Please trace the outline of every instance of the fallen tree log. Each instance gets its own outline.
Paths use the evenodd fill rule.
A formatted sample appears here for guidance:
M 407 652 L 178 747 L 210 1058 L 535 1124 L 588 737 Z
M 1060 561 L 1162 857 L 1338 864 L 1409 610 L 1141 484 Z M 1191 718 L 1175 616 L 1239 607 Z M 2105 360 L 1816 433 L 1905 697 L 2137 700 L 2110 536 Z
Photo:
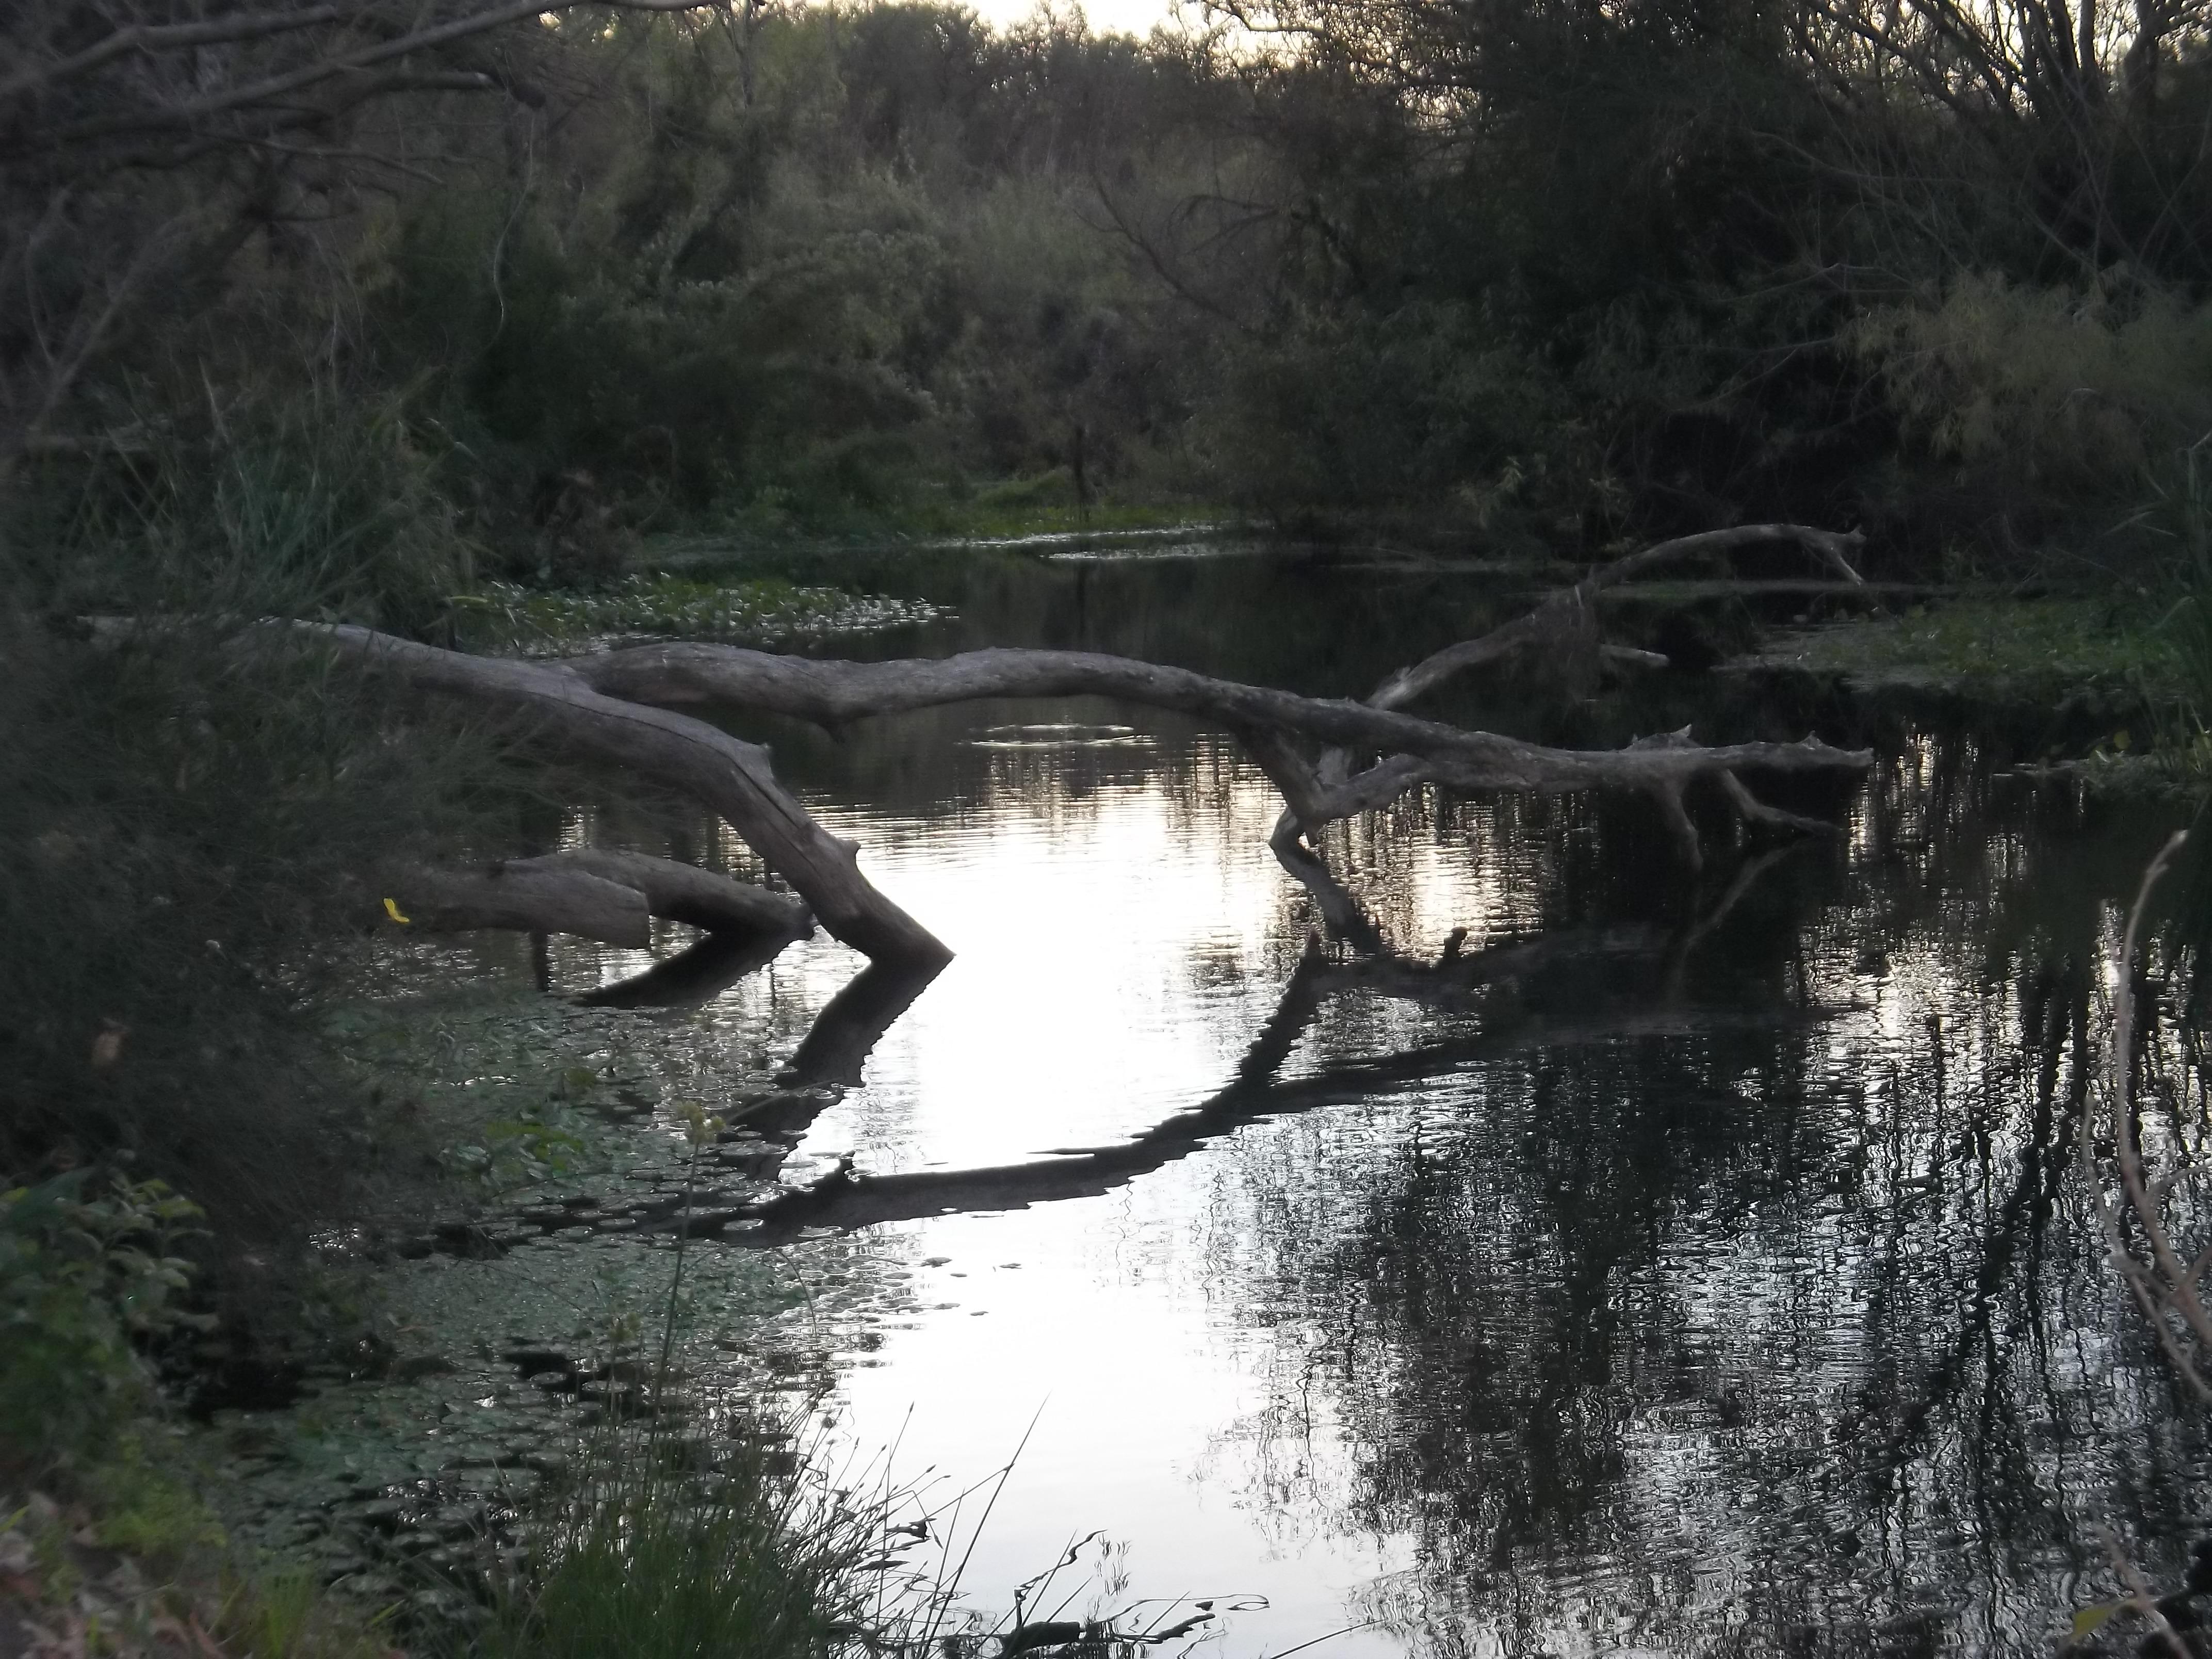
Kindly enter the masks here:
M 1603 644 L 1599 641 L 1594 603 L 1599 592 L 1662 566 L 1764 543 L 1789 542 L 1808 549 L 1855 587 L 1864 582 L 1851 560 L 1864 543 L 1860 532 L 1833 532 L 1792 524 L 1762 524 L 1705 532 L 1665 541 L 1600 567 L 1519 617 L 1392 673 L 1364 700 L 1368 706 L 1386 710 L 1404 708 L 1463 674 L 1541 647 L 1551 658 L 1551 672 L 1565 684 L 1586 683 L 1607 662 L 1664 668 L 1668 660 L 1659 653 Z M 1389 757 L 1355 776 L 1353 751 L 1334 744 L 1310 763 L 1292 745 L 1276 743 L 1261 760 L 1285 795 L 1286 809 L 1269 842 L 1279 861 L 1309 889 L 1335 932 L 1355 938 L 1369 925 L 1358 902 L 1306 844 L 1326 823 L 1387 803 L 1421 780 L 1401 757 Z M 1645 786 L 1686 862 L 1694 870 L 1702 866 L 1702 848 L 1684 804 L 1685 783 L 1662 782 Z M 1758 803 L 1732 770 L 1717 774 L 1729 805 L 1744 819 L 1800 829 L 1829 828 Z
M 1273 843 L 1279 858 L 1311 888 L 1328 874 L 1315 854 L 1293 844 L 1301 834 L 1310 843 L 1328 823 L 1386 805 L 1424 782 L 1474 793 L 1502 790 L 1547 795 L 1597 789 L 1641 791 L 1656 802 L 1688 866 L 1700 867 L 1703 854 L 1682 801 L 1686 788 L 1702 778 L 1719 781 L 1732 807 L 1751 820 L 1804 827 L 1809 821 L 1761 805 L 1740 782 L 1743 770 L 1807 773 L 1862 771 L 1872 763 L 1869 751 L 1837 750 L 1810 736 L 1796 744 L 1695 744 L 1685 732 L 1647 738 L 1615 750 L 1567 750 L 1428 720 L 1367 703 L 1314 698 L 1102 653 L 996 648 L 940 659 L 860 662 L 811 659 L 713 644 L 677 643 L 620 650 L 558 664 L 607 696 L 657 706 L 713 704 L 793 716 L 833 729 L 860 718 L 987 698 L 1099 696 L 1210 719 L 1236 733 L 1285 796 L 1288 812 Z M 1343 762 L 1355 749 L 1382 752 L 1386 758 L 1354 775 Z M 1334 923 L 1350 924 L 1336 893 L 1317 893 Z M 1329 745 L 1321 762 L 1310 761 L 1296 746 L 1300 736 Z
M 1801 772 L 1864 769 L 1869 751 L 1837 750 L 1816 739 L 1707 747 L 1669 738 L 1608 750 L 1563 750 L 1411 716 L 1346 700 L 1318 699 L 1104 653 L 993 647 L 943 658 L 866 662 L 808 659 L 723 645 L 684 643 L 632 647 L 548 664 L 611 698 L 659 707 L 711 704 L 790 715 L 833 729 L 860 718 L 977 700 L 1097 696 L 1205 717 L 1235 732 L 1273 730 L 1418 757 L 1431 779 L 1464 789 L 1559 793 L 1599 787 L 1640 787 L 1746 769 Z
M 1332 930 L 1360 938 L 1373 932 L 1357 901 L 1329 872 L 1316 843 L 1328 823 L 1387 805 L 1423 783 L 1469 792 L 1639 791 L 1654 799 L 1690 868 L 1703 858 L 1684 793 L 1705 779 L 1743 820 L 1802 831 L 1830 827 L 1758 801 L 1741 773 L 1850 774 L 1871 765 L 1869 751 L 1837 750 L 1818 740 L 1700 746 L 1683 731 L 1601 751 L 1559 749 L 1410 715 L 1401 707 L 1469 668 L 1544 643 L 1595 664 L 1610 653 L 1654 665 L 1663 658 L 1601 645 L 1589 613 L 1595 592 L 1667 562 L 1764 540 L 1808 545 L 1856 582 L 1847 556 L 1861 538 L 1796 526 L 1767 524 L 1681 538 L 1604 566 L 1517 620 L 1397 672 L 1364 702 L 1318 698 L 1099 653 L 991 648 L 933 660 L 827 661 L 710 644 L 670 643 L 544 662 L 477 657 L 349 625 L 293 622 L 238 626 L 243 647 L 312 635 L 416 688 L 520 709 L 567 749 L 640 771 L 711 806 L 791 885 L 832 935 L 878 961 L 916 967 L 950 959 L 945 946 L 859 873 L 856 843 L 829 834 L 776 780 L 765 750 L 678 710 L 707 704 L 793 716 L 833 730 L 854 720 L 972 700 L 1096 696 L 1195 715 L 1237 736 L 1281 792 L 1287 807 L 1270 842 L 1282 863 L 1313 891 Z M 705 872 L 618 864 L 634 855 L 604 853 L 561 878 L 562 928 L 627 943 L 638 938 L 637 905 L 587 884 L 593 878 L 641 895 L 646 910 L 714 927 L 728 918 L 728 897 Z M 527 915 L 519 885 L 434 888 L 422 889 L 434 914 L 447 917 Z M 232 626 L 202 618 L 86 619 L 95 639 L 156 638 L 179 627 Z
M 345 625 L 302 625 L 421 687 L 497 698 L 529 709 L 573 745 L 658 776 L 713 805 L 811 907 L 831 934 L 877 958 L 944 960 L 945 947 L 858 874 L 854 844 L 830 836 L 775 781 L 765 750 L 664 706 L 708 703 L 796 716 L 833 727 L 861 717 L 987 698 L 1097 695 L 1210 718 L 1239 735 L 1283 793 L 1292 816 L 1310 838 L 1328 822 L 1384 805 L 1425 781 L 1462 790 L 1558 794 L 1592 789 L 1641 790 L 1659 802 L 1692 868 L 1702 861 L 1697 837 L 1680 802 L 1692 782 L 1754 770 L 1806 773 L 1861 772 L 1872 763 L 1869 751 L 1838 750 L 1810 736 L 1798 743 L 1698 746 L 1681 732 L 1601 751 L 1561 750 L 1341 700 L 1318 699 L 1107 654 L 994 648 L 938 659 L 831 662 L 718 645 L 661 644 L 538 664 L 475 657 Z M 1334 787 L 1293 747 L 1294 735 L 1388 751 L 1392 757 Z
M 1600 755 L 1555 750 L 1432 722 L 1382 719 L 1461 675 L 1540 646 L 1572 677 L 1608 661 L 1664 667 L 1662 654 L 1599 642 L 1591 604 L 1596 593 L 1660 567 L 1761 543 L 1789 542 L 1808 549 L 1855 586 L 1863 583 L 1851 560 L 1864 538 L 1786 523 L 1732 527 L 1664 542 L 1601 567 L 1520 617 L 1395 672 L 1361 703 L 1310 699 L 1122 658 L 1075 652 L 983 650 L 942 659 L 860 663 L 820 661 L 712 645 L 676 643 L 617 651 L 562 663 L 604 693 L 659 706 L 715 703 L 795 717 L 832 730 L 859 719 L 982 698 L 1096 695 L 1212 719 L 1234 732 L 1285 797 L 1285 811 L 1269 844 L 1280 862 L 1312 893 L 1333 933 L 1364 940 L 1372 929 L 1356 898 L 1334 878 L 1313 845 L 1328 823 L 1382 807 L 1425 782 L 1473 792 L 1502 789 L 1553 794 L 1595 787 L 1638 789 L 1653 800 L 1688 867 L 1702 866 L 1702 848 L 1683 800 L 1687 787 L 1701 777 L 1717 781 L 1728 805 L 1746 821 L 1809 832 L 1834 827 L 1759 803 L 1738 776 L 1741 769 L 1864 769 L 1870 757 L 1817 744 L 1699 748 L 1680 732 Z M 1353 756 L 1364 750 L 1382 757 L 1355 775 Z M 1297 738 L 1319 739 L 1323 752 L 1310 760 Z
M 497 860 L 476 867 L 403 866 L 386 872 L 380 884 L 397 913 L 395 922 L 425 931 L 459 931 L 483 928 L 568 933 L 628 948 L 643 948 L 650 944 L 650 920 L 658 917 L 684 922 L 713 933 L 795 939 L 810 931 L 812 921 L 803 902 L 697 866 L 635 853 L 599 849 L 572 849 L 527 859 Z
M 1697 834 L 1682 802 L 1686 789 L 1702 778 L 1719 781 L 1726 800 L 1747 819 L 1803 828 L 1810 822 L 1762 805 L 1741 782 L 1741 772 L 1836 773 L 1864 770 L 1869 752 L 1837 750 L 1809 736 L 1800 743 L 1697 745 L 1682 732 L 1604 751 L 1563 750 L 1419 718 L 1378 705 L 1430 689 L 1473 659 L 1438 653 L 1363 702 L 1315 698 L 1099 653 L 991 648 L 933 660 L 827 661 L 719 645 L 672 642 L 541 663 L 476 657 L 348 625 L 296 625 L 422 689 L 489 699 L 526 710 L 568 747 L 642 771 L 708 803 L 795 889 L 832 935 L 878 960 L 921 964 L 950 957 L 940 942 L 859 874 L 855 844 L 829 835 L 775 780 L 766 750 L 676 709 L 708 704 L 793 716 L 833 729 L 861 718 L 981 699 L 1099 696 L 1205 718 L 1237 735 L 1282 793 L 1288 809 L 1272 842 L 1279 859 L 1315 893 L 1332 928 L 1357 936 L 1364 921 L 1357 902 L 1333 878 L 1311 843 L 1328 822 L 1383 806 L 1425 782 L 1465 791 L 1555 794 L 1601 789 L 1640 791 L 1656 800 L 1690 868 L 1703 860 Z M 1538 611 L 1585 605 L 1588 585 L 1674 555 L 1684 544 L 1667 544 L 1607 568 Z M 1347 757 L 1362 751 L 1382 754 L 1379 763 L 1351 775 Z M 1300 739 L 1328 746 L 1319 763 L 1306 757 Z M 1783 526 L 1790 534 L 1819 539 L 1826 534 Z
M 540 933 L 568 933 L 625 948 L 643 948 L 650 944 L 651 914 L 646 896 L 638 890 L 580 871 L 529 867 L 528 860 L 471 870 L 418 866 L 387 871 L 380 884 L 392 922 L 416 931 L 440 932 L 504 929 Z
M 633 889 L 644 896 L 652 915 L 689 924 L 708 932 L 805 935 L 813 922 L 806 906 L 798 899 L 690 864 L 632 852 L 598 848 L 575 848 L 519 862 L 529 866 L 571 869 Z
M 639 771 L 706 803 L 722 816 L 770 867 L 787 878 L 831 935 L 873 957 L 913 962 L 948 961 L 951 953 L 930 933 L 859 875 L 856 843 L 831 836 L 776 781 L 765 750 L 694 718 L 599 693 L 566 665 L 473 656 L 349 625 L 283 623 L 287 636 L 307 633 L 336 643 L 365 665 L 418 687 L 524 710 L 571 750 Z M 258 627 L 250 635 L 268 638 Z

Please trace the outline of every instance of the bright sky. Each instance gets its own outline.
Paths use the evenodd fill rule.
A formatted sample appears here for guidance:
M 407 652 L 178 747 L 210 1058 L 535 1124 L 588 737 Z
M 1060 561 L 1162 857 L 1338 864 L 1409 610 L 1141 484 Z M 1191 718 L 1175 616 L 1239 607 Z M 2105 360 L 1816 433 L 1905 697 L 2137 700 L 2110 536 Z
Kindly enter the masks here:
M 1176 0 L 1085 0 L 1085 3 L 1055 5 L 1051 9 L 1062 16 L 1080 9 L 1096 33 L 1123 33 L 1145 38 L 1156 25 L 1172 21 Z M 1039 9 L 1038 0 L 967 0 L 974 10 L 988 23 L 1000 27 L 1030 17 Z M 1188 7 L 1192 27 L 1197 27 L 1200 20 L 1196 4 Z

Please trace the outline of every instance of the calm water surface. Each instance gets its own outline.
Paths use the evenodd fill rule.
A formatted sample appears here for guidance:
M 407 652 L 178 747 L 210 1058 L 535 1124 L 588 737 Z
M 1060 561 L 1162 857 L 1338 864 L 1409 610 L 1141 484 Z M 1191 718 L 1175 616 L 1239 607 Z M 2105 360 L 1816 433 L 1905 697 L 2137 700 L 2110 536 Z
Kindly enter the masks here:
M 1816 802 L 1847 825 L 1838 841 L 1723 849 L 1701 878 L 1677 870 L 1639 802 L 1414 799 L 1334 834 L 1330 856 L 1370 903 L 1395 961 L 1310 951 L 1316 918 L 1265 848 L 1279 799 L 1227 740 L 1142 710 L 1065 703 L 980 705 L 867 724 L 837 743 L 791 726 L 761 731 L 812 808 L 863 847 L 863 869 L 958 953 L 866 1054 L 856 1085 L 811 1123 L 801 1153 L 872 1174 L 942 1175 L 900 1218 L 872 1226 L 861 1268 L 904 1280 L 900 1311 L 836 1326 L 843 1431 L 969 1480 L 1021 1454 L 966 1571 L 971 1599 L 993 1607 L 1094 1529 L 1124 1547 L 1125 1595 L 1233 1603 L 1220 1651 L 1357 1654 L 2050 1653 L 2071 1610 L 2110 1592 L 2100 1527 L 2116 1526 L 2167 1579 L 2211 1515 L 2204 1449 L 2098 1261 L 2075 1144 L 2107 1009 L 2114 906 L 2167 824 L 2156 811 L 2087 809 L 2067 793 L 1993 777 L 2002 756 L 1893 720 L 1867 786 Z M 882 655 L 983 642 L 1098 645 L 1306 689 L 1350 692 L 1470 626 L 1496 576 L 1277 556 L 872 567 L 880 585 L 957 603 L 960 621 L 869 646 Z M 861 961 L 817 937 L 688 1017 L 689 1042 L 792 1053 Z M 1676 676 L 1572 719 L 1592 738 L 1698 721 L 1699 737 L 1802 735 L 1806 711 Z M 2203 1132 L 2191 1039 L 2162 1019 L 2149 1038 L 2162 1077 L 2147 1133 L 2196 1149 Z M 568 985 L 620 977 L 638 958 L 574 951 L 557 964 Z

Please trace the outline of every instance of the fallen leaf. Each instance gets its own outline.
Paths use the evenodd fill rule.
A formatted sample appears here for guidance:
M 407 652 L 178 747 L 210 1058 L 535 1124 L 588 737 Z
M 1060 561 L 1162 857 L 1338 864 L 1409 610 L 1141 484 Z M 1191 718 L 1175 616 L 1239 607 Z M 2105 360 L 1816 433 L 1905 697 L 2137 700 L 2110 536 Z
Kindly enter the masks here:
M 2081 1609 L 2075 1612 L 2071 1620 L 2070 1629 L 2071 1639 L 2079 1642 L 2094 1634 L 2126 1605 L 2126 1601 L 2112 1601 Z

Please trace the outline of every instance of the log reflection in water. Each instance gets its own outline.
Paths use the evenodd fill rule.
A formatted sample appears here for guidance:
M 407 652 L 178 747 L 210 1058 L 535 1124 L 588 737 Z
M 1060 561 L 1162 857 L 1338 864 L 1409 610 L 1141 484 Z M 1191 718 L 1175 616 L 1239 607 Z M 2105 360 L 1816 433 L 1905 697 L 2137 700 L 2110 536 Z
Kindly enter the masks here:
M 578 994 L 574 1000 L 579 1006 L 631 1009 L 652 1007 L 689 1007 L 706 1002 L 769 963 L 804 933 L 709 932 L 676 953 L 627 978 Z M 550 988 L 548 976 L 541 979 L 541 988 Z
M 1313 939 L 1226 1089 L 1119 1145 L 1055 1150 L 1034 1161 L 967 1170 L 866 1176 L 842 1163 L 830 1177 L 758 1206 L 744 1243 L 772 1245 L 808 1229 L 849 1230 L 945 1213 L 1010 1209 L 1098 1194 L 1177 1160 L 1240 1127 L 1269 1118 L 1351 1102 L 1509 1054 L 1729 1030 L 1771 1030 L 1816 1022 L 1843 1011 L 1785 1005 L 1699 1006 L 1684 998 L 1682 964 L 1778 854 L 1748 861 L 1711 908 L 1671 933 L 1646 927 L 1579 929 L 1459 954 L 1456 939 L 1437 963 L 1420 963 L 1385 950 L 1334 958 Z M 1482 1019 L 1477 1032 L 1283 1081 L 1278 1073 L 1326 1003 L 1354 990 Z M 934 975 L 908 976 L 872 967 L 823 1010 L 792 1068 L 799 1079 L 856 1082 L 867 1050 Z M 749 1122 L 787 1137 L 802 1133 L 825 1103 L 787 1096 Z M 1555 997 L 1540 989 L 1547 977 L 1568 981 Z

